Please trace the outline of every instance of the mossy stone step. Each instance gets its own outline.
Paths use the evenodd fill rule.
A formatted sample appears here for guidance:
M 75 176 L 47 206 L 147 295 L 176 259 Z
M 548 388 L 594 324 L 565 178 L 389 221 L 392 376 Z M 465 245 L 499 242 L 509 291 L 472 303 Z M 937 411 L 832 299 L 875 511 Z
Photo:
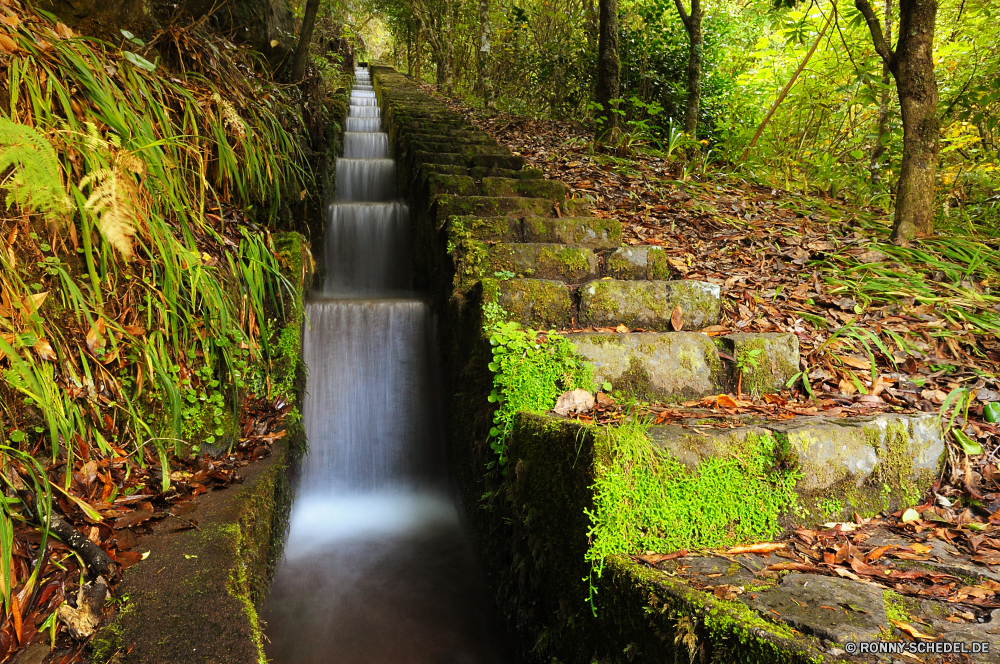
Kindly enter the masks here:
M 561 182 L 556 180 L 536 179 L 527 180 L 498 177 L 484 177 L 482 180 L 481 191 L 483 195 L 503 197 L 508 196 L 523 196 L 539 198 L 547 198 L 554 201 L 562 201 L 565 197 L 565 185 Z
M 565 328 L 571 325 L 573 313 L 573 304 L 568 287 L 560 281 L 537 279 L 513 279 L 503 280 L 492 278 L 484 278 L 481 282 L 481 305 L 486 313 L 501 308 L 505 314 L 505 319 L 515 321 L 526 327 L 537 329 L 546 329 Z
M 672 331 L 671 317 L 676 307 L 680 307 L 683 330 L 698 330 L 718 323 L 721 316 L 720 286 L 708 283 L 690 280 L 670 281 L 632 281 L 601 279 L 581 286 L 580 323 L 585 326 L 602 327 L 614 327 L 622 323 L 630 328 L 641 328 L 653 331 Z
M 521 220 L 513 216 L 479 217 L 470 215 L 449 217 L 443 230 L 448 242 L 453 247 L 463 240 L 472 239 L 487 242 L 511 242 L 515 243 L 521 241 Z
M 547 199 L 520 197 L 506 197 L 458 196 L 450 194 L 439 194 L 434 197 L 429 206 L 436 229 L 442 228 L 446 220 L 452 216 L 480 216 L 484 217 L 503 216 L 511 216 L 520 217 L 531 214 L 541 216 L 552 215 L 553 202 Z
M 434 152 L 419 150 L 410 152 L 407 156 L 407 161 L 414 165 L 423 164 L 444 164 L 468 167 L 470 161 L 467 155 L 454 152 Z
M 598 276 L 598 260 L 590 249 L 547 243 L 500 243 L 491 245 L 475 240 L 466 240 L 458 245 L 455 252 L 458 288 L 466 288 L 484 277 L 505 274 L 510 277 L 543 279 L 574 283 L 580 283 Z
M 427 176 L 425 184 L 426 190 L 425 195 L 429 197 L 439 194 L 453 194 L 459 196 L 468 196 L 477 194 L 479 189 L 473 179 L 467 175 L 453 175 L 438 173 L 431 173 Z
M 524 231 L 524 240 L 528 242 L 554 242 L 589 248 L 595 250 L 610 249 L 622 246 L 622 226 L 618 220 L 593 217 L 575 217 L 545 218 L 537 216 L 526 216 L 523 221 Z
M 797 338 L 791 334 L 742 334 L 713 338 L 698 332 L 651 333 L 576 333 L 567 335 L 579 354 L 594 365 L 596 384 L 610 382 L 614 388 L 639 399 L 676 401 L 735 391 L 741 368 L 735 362 L 721 359 L 719 349 L 726 349 L 732 354 L 733 347 L 761 349 L 753 355 L 754 367 L 743 366 L 743 390 L 748 393 L 771 393 L 779 391 L 795 373 L 799 358 Z
M 881 414 L 863 417 L 798 417 L 792 420 L 747 422 L 746 426 L 728 429 L 704 428 L 693 431 L 690 425 L 675 424 L 651 427 L 647 433 L 653 442 L 694 471 L 707 458 L 734 458 L 742 453 L 750 440 L 770 439 L 775 442 L 776 462 L 799 473 L 795 491 L 799 498 L 798 514 L 787 515 L 787 521 L 850 519 L 854 512 L 866 516 L 914 504 L 933 483 L 945 447 L 938 413 L 911 414 Z
M 417 176 L 425 180 L 432 173 L 439 173 L 449 175 L 469 175 L 469 169 L 463 165 L 455 164 L 444 164 L 422 163 L 417 166 L 415 170 L 420 174 Z
M 470 157 L 476 155 L 509 156 L 509 149 L 503 146 L 493 145 L 466 144 L 458 141 L 442 142 L 436 142 L 417 140 L 409 140 L 407 146 L 408 150 L 416 152 L 449 153 L 458 153 Z
M 427 129 L 420 131 L 407 131 L 405 135 L 407 139 L 412 140 L 436 142 L 450 142 L 455 141 L 470 144 L 479 144 L 498 145 L 497 141 L 486 132 L 454 129 L 447 131 L 440 132 Z
M 479 181 L 486 177 L 497 177 L 527 180 L 541 179 L 544 175 L 540 169 L 528 168 L 521 170 L 516 170 L 492 167 L 473 167 L 468 174 Z
M 635 279 L 666 280 L 670 278 L 670 270 L 666 252 L 660 246 L 637 246 L 621 247 L 607 257 L 604 272 L 604 276 L 620 279 Z

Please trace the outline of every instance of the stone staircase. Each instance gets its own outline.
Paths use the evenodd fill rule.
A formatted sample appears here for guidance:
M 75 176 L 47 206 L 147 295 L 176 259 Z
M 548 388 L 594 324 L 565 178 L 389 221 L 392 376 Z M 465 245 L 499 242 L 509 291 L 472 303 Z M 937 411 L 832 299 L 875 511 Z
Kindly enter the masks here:
M 434 299 L 446 389 L 451 467 L 468 506 L 499 489 L 483 468 L 493 458 L 486 442 L 494 408 L 486 399 L 492 387 L 491 350 L 483 331 L 483 322 L 498 312 L 528 328 L 560 331 L 595 368 L 595 380 L 641 401 L 668 403 L 733 392 L 742 375 L 742 392 L 760 395 L 779 392 L 799 370 L 798 338 L 791 334 L 710 334 L 722 315 L 721 285 L 677 278 L 666 251 L 658 246 L 623 246 L 620 222 L 592 216 L 585 200 L 567 198 L 565 186 L 532 168 L 389 67 L 373 67 L 373 78 L 396 160 L 398 188 L 412 205 L 415 283 Z M 842 520 L 900 508 L 931 487 L 945 444 L 936 414 L 884 414 L 862 417 L 720 415 L 718 411 L 691 409 L 688 418 L 648 429 L 649 444 L 667 450 L 694 473 L 707 458 L 739 456 L 751 441 L 767 440 L 782 453 L 781 465 L 799 469 L 799 506 L 786 525 Z M 556 644 L 560 630 L 574 632 L 565 602 L 579 590 L 579 578 L 590 573 L 582 561 L 589 537 L 582 510 L 591 508 L 600 447 L 585 426 L 551 415 L 521 418 L 510 446 L 518 496 L 532 496 L 522 509 L 500 517 L 470 507 L 468 512 L 504 612 L 513 625 L 543 624 L 540 632 L 525 626 L 528 646 L 543 636 Z M 622 558 L 600 582 L 611 619 L 635 622 L 601 627 L 633 635 L 651 657 L 669 642 L 650 638 L 650 632 L 674 634 L 677 620 L 648 618 L 647 599 L 656 596 L 658 616 L 722 611 L 724 628 L 706 639 L 738 644 L 723 661 L 827 661 L 845 654 L 829 631 L 784 621 L 815 638 L 759 626 L 774 618 L 764 608 L 752 619 L 708 596 L 694 599 L 686 586 L 645 571 Z M 854 637 L 873 639 L 882 636 L 874 619 Z M 537 585 L 529 600 L 523 596 L 525 586 Z M 536 475 L 541 467 L 551 468 L 552 476 Z M 513 576 L 507 566 L 527 565 Z

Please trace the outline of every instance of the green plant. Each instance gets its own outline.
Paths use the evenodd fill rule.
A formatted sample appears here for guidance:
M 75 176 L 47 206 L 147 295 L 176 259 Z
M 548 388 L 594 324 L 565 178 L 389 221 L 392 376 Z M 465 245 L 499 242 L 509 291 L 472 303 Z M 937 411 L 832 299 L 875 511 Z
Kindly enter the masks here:
M 523 328 L 516 322 L 497 322 L 488 330 L 488 337 L 493 352 L 489 368 L 494 374 L 493 387 L 488 401 L 497 405 L 490 434 L 490 445 L 497 455 L 497 461 L 504 470 L 507 463 L 507 442 L 515 415 L 519 412 L 543 413 L 552 408 L 558 396 L 566 390 L 577 388 L 589 388 L 593 382 L 593 371 L 591 366 L 580 359 L 569 341 L 551 332 L 545 333 Z

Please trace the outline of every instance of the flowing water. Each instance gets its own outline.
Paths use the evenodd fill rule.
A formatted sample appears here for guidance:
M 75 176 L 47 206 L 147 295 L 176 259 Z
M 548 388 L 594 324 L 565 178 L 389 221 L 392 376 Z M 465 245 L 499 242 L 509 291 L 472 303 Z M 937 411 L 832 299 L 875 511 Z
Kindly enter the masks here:
M 359 68 L 346 127 L 344 157 L 336 162 L 338 200 L 329 208 L 326 259 L 328 275 L 322 292 L 307 304 L 303 351 L 309 374 L 303 414 L 309 445 L 291 515 L 289 536 L 262 617 L 266 623 L 266 655 L 276 664 L 499 664 L 508 660 L 495 627 L 482 572 L 462 531 L 447 481 L 440 425 L 433 318 L 428 307 L 410 288 L 409 216 L 406 205 L 395 200 L 395 171 L 386 134 L 379 131 L 379 110 L 367 71 Z

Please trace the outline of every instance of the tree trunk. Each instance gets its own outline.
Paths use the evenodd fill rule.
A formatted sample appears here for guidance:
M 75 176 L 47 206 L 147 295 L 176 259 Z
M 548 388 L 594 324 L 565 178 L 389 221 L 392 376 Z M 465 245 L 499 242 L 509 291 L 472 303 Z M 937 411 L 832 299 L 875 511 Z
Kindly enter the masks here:
M 422 26 L 418 20 L 417 24 L 415 40 L 415 54 L 414 77 L 417 83 L 422 83 L 422 58 L 423 44 L 421 39 L 423 31 Z
M 876 50 L 887 64 L 895 79 L 900 102 L 904 137 L 901 170 L 896 193 L 896 207 L 891 239 L 898 244 L 906 244 L 916 237 L 932 234 L 936 184 L 935 179 L 939 145 L 939 123 L 937 113 L 938 94 L 933 63 L 933 44 L 938 0 L 901 0 L 898 42 L 895 51 L 891 50 L 882 33 L 880 23 L 867 0 L 855 0 L 855 5 L 864 16 L 871 32 Z
M 685 115 L 685 131 L 691 138 L 696 139 L 699 119 L 701 90 L 701 79 L 704 50 L 702 23 L 703 14 L 701 6 L 701 0 L 691 0 L 691 14 L 686 13 L 682 0 L 674 0 L 689 37 L 690 50 L 687 70 L 688 82 L 688 94 Z
M 881 181 L 882 167 L 881 161 L 885 151 L 885 144 L 888 140 L 889 131 L 888 120 L 889 91 L 888 87 L 891 80 L 891 73 L 887 63 L 883 61 L 883 67 L 882 89 L 880 94 L 878 130 L 878 137 L 871 154 L 870 167 L 870 175 L 872 182 L 877 184 Z M 892 34 L 893 5 L 892 0 L 885 0 L 884 14 L 885 26 L 885 41 L 891 44 Z
M 478 53 L 479 85 L 483 100 L 483 109 L 489 109 L 492 105 L 493 89 L 488 69 L 491 46 L 490 0 L 480 0 L 479 5 L 480 39 L 480 47 Z
M 613 111 L 611 101 L 619 98 L 620 72 L 620 63 L 618 49 L 618 0 L 599 0 L 599 56 L 595 100 L 600 105 L 604 120 L 597 132 L 597 141 L 603 141 L 611 135 L 617 123 L 617 115 Z
M 298 82 L 304 78 L 306 67 L 308 62 L 309 48 L 315 25 L 315 21 L 321 0 L 307 0 L 304 16 L 297 47 L 294 56 L 291 74 L 291 81 Z
M 445 92 L 450 95 L 453 91 L 454 83 L 453 65 L 454 57 L 453 22 L 454 22 L 453 9 L 453 5 L 451 0 L 445 0 L 445 11 L 446 15 L 444 41 L 444 64 L 445 68 L 444 77 L 444 82 Z

